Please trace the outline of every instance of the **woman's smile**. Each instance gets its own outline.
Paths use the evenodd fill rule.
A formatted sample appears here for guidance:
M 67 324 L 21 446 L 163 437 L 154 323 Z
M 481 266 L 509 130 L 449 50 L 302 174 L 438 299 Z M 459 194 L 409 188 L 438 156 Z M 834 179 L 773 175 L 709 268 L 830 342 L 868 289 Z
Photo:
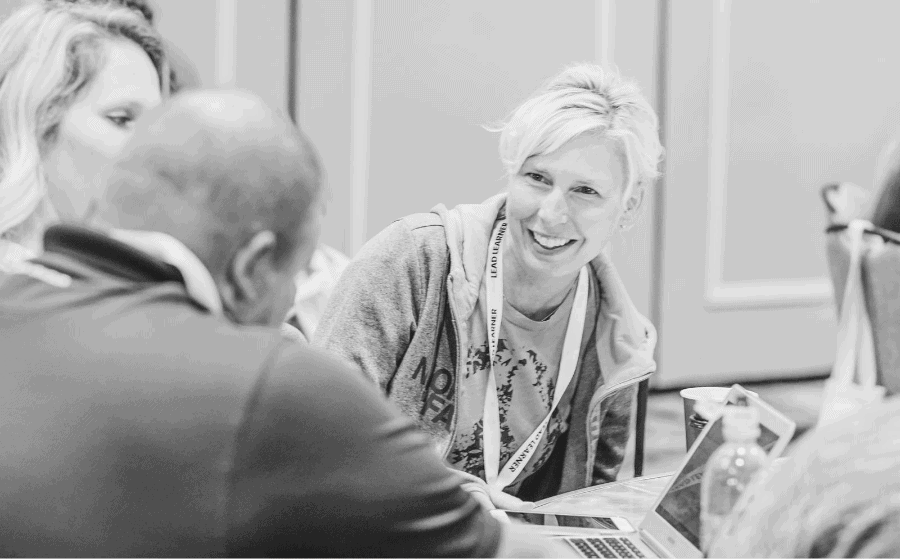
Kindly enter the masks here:
M 565 236 L 549 235 L 543 234 L 533 229 L 525 228 L 532 242 L 539 254 L 553 255 L 557 255 L 572 247 L 577 241 L 573 238 Z

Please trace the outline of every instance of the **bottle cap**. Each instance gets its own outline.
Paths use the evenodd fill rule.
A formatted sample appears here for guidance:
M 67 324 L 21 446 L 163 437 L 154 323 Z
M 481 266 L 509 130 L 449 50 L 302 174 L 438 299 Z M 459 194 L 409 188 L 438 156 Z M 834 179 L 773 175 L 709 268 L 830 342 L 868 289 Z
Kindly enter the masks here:
M 725 407 L 723 418 L 723 435 L 726 441 L 737 442 L 755 440 L 760 436 L 759 419 L 758 409 L 751 406 L 731 405 Z

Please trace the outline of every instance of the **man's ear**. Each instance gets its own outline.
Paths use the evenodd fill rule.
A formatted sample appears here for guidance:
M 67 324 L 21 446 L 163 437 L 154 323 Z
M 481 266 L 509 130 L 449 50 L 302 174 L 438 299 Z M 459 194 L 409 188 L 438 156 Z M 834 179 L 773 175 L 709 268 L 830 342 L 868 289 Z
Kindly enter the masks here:
M 221 290 L 224 301 L 233 311 L 238 311 L 243 304 L 255 302 L 264 295 L 263 291 L 267 288 L 264 275 L 273 268 L 273 262 L 276 243 L 276 235 L 267 229 L 256 233 L 245 245 L 238 250 L 232 259 L 225 274 L 227 280 Z

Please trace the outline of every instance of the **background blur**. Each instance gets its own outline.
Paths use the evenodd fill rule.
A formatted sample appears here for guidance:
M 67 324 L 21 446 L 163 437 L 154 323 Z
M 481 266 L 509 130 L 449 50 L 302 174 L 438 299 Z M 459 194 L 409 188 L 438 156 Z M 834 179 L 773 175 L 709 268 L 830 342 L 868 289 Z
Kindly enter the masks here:
M 436 205 L 481 202 L 504 186 L 494 136 L 481 127 L 506 116 L 513 107 L 565 64 L 576 61 L 611 63 L 639 82 L 661 116 L 663 143 L 667 150 L 662 179 L 637 226 L 617 241 L 611 251 L 637 305 L 660 329 L 658 387 L 799 378 L 825 374 L 830 367 L 836 326 L 824 255 L 824 215 L 817 191 L 824 182 L 847 180 L 871 187 L 878 150 L 900 127 L 900 54 L 894 34 L 900 3 L 881 0 L 566 0 L 560 3 L 537 0 L 154 0 L 160 32 L 194 62 L 205 86 L 236 86 L 257 92 L 274 105 L 291 112 L 321 150 L 333 195 L 322 240 L 352 256 L 365 241 L 396 218 Z M 0 0 L 0 16 L 18 6 L 18 0 Z

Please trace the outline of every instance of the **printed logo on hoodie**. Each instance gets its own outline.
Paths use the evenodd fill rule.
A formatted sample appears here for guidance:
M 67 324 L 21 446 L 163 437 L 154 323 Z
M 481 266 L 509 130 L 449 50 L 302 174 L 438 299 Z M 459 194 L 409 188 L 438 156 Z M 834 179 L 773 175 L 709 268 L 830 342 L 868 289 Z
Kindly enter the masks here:
M 456 381 L 455 364 L 452 358 L 451 345 L 444 334 L 447 330 L 442 324 L 439 329 L 437 342 L 434 350 L 431 355 L 421 355 L 412 374 L 412 379 L 419 381 L 423 388 L 423 403 L 419 412 L 422 419 L 426 422 L 434 424 L 440 424 L 449 432 L 455 412 L 454 400 L 456 389 Z M 411 331 L 415 331 L 415 325 L 411 325 Z

